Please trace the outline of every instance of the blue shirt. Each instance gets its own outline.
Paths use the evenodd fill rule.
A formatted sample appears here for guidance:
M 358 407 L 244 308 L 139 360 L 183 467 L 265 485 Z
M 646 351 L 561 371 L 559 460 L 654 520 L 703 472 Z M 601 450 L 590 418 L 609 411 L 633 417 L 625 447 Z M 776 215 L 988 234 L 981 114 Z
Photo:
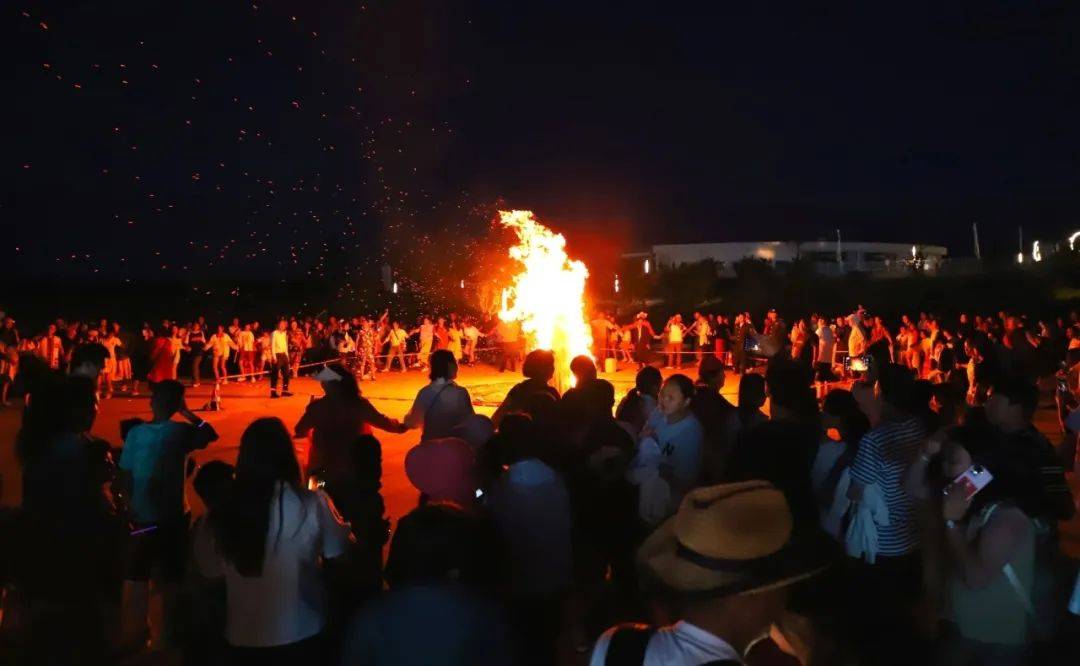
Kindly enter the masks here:
M 137 425 L 128 433 L 118 464 L 120 468 L 129 472 L 132 477 L 131 511 L 134 521 L 139 524 L 157 523 L 166 520 L 180 518 L 188 511 L 184 494 L 185 466 L 187 455 L 193 450 L 205 448 L 216 436 L 212 428 L 205 424 L 199 427 L 190 424 L 170 420 Z
M 649 418 L 648 425 L 654 432 L 653 437 L 656 441 L 662 457 L 662 464 L 673 467 L 674 486 L 671 493 L 677 503 L 687 491 L 697 485 L 700 479 L 702 465 L 703 429 L 699 421 L 692 413 L 688 413 L 682 420 L 670 424 L 665 415 L 657 408 Z
M 876 484 L 881 491 L 889 511 L 889 525 L 878 527 L 879 554 L 885 556 L 898 556 L 906 554 L 916 548 L 919 540 L 912 499 L 903 486 L 904 475 L 912 463 L 926 434 L 922 425 L 918 419 L 912 418 L 907 420 L 886 422 L 872 429 L 864 435 L 850 470 L 852 479 L 865 486 Z

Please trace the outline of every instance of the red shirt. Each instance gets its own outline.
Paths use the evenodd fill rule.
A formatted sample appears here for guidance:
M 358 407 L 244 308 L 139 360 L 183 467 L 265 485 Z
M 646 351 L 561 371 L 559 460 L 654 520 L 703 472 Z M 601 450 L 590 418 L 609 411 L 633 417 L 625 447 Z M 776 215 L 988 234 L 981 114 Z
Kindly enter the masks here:
M 169 379 L 175 379 L 174 372 L 172 345 L 170 339 L 165 337 L 158 337 L 153 340 L 150 355 L 150 370 L 147 377 L 148 381 L 153 382 L 157 382 Z

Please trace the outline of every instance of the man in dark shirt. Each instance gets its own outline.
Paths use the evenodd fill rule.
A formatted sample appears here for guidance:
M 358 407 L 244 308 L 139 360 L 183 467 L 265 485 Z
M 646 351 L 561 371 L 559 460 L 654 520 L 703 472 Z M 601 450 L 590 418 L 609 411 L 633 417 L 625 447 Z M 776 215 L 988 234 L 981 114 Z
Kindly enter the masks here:
M 1032 382 L 1014 376 L 1000 377 L 993 383 L 992 392 L 986 403 L 986 415 L 989 422 L 1004 433 L 1007 452 L 1021 465 L 1019 470 L 1034 493 L 1029 506 L 1023 507 L 1031 516 L 1045 523 L 1047 527 L 1054 528 L 1057 521 L 1069 520 L 1076 511 L 1071 490 L 1066 480 L 1064 468 L 1052 445 L 1031 423 L 1038 401 L 1038 389 Z
M 702 426 L 704 433 L 703 467 L 710 484 L 720 482 L 724 460 L 729 452 L 724 449 L 725 439 L 723 435 L 725 424 L 736 409 L 721 393 L 726 379 L 723 363 L 712 354 L 708 354 L 703 357 L 699 367 L 694 397 L 691 403 L 691 409 Z
M 311 435 L 311 448 L 309 453 L 308 474 L 315 472 L 337 476 L 350 474 L 352 457 L 350 448 L 361 435 L 370 435 L 372 427 L 391 432 L 405 432 L 405 426 L 398 421 L 382 414 L 366 399 L 360 395 L 354 376 L 340 364 L 330 364 L 316 375 L 326 394 L 323 398 L 310 403 L 295 427 L 295 437 L 302 438 Z

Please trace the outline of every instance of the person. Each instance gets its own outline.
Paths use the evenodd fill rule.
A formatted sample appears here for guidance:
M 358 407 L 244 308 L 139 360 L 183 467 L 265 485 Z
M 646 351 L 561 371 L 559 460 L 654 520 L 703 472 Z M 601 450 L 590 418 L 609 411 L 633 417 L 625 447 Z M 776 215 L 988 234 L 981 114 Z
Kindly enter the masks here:
M 693 402 L 693 412 L 702 427 L 704 436 L 703 465 L 707 480 L 721 480 L 723 464 L 728 452 L 724 447 L 723 432 L 726 422 L 737 409 L 721 394 L 726 378 L 723 363 L 713 354 L 701 356 Z
M 118 321 L 111 324 L 111 335 L 118 340 L 113 349 L 116 362 L 116 369 L 112 378 L 114 385 L 118 383 L 123 391 L 127 383 L 132 382 L 133 374 L 131 357 L 133 341 L 131 335 L 123 331 Z
M 430 384 L 419 390 L 411 408 L 404 418 L 404 425 L 409 429 L 422 428 L 421 441 L 452 436 L 454 428 L 475 413 L 468 390 L 454 383 L 458 368 L 455 357 L 450 350 L 438 350 L 430 356 Z
M 236 341 L 239 357 L 239 369 L 241 376 L 239 381 L 246 381 L 252 383 L 256 381 L 255 360 L 255 337 L 250 323 L 247 323 L 237 334 Z
M 199 387 L 201 384 L 201 377 L 202 363 L 207 347 L 207 342 L 206 335 L 201 326 L 198 322 L 193 322 L 188 336 L 187 345 L 190 349 L 192 387 Z
M 828 391 L 828 383 L 837 380 L 833 370 L 836 341 L 835 335 L 832 328 L 825 317 L 817 316 L 814 320 L 816 325 L 815 332 L 817 336 L 818 346 L 815 356 L 815 378 L 819 385 L 821 394 L 825 395 Z
M 183 663 L 215 663 L 221 652 L 226 618 L 226 591 L 224 582 L 221 578 L 209 579 L 202 577 L 196 566 L 189 566 L 184 588 L 180 596 L 180 612 L 184 612 Z M 235 475 L 235 467 L 220 460 L 211 460 L 199 466 L 192 479 L 192 488 L 205 508 L 205 512 L 194 521 L 189 539 L 194 543 L 209 536 L 202 533 L 210 531 L 210 516 L 219 514 L 229 500 Z
M 4 324 L 0 329 L 0 344 L 7 348 L 18 348 L 21 342 L 21 337 L 16 327 L 16 319 L 6 314 L 2 319 Z
M 519 429 L 504 441 L 508 466 L 488 487 L 487 505 L 506 550 L 508 568 L 508 616 L 517 636 L 517 664 L 549 664 L 554 662 L 555 639 L 559 633 L 566 594 L 571 583 L 572 565 L 571 531 L 572 525 L 572 510 L 569 493 L 562 476 L 542 459 L 544 443 L 535 423 L 526 418 Z
M 884 645 L 897 650 L 902 657 L 918 647 L 913 610 L 921 595 L 921 562 L 918 551 L 919 535 L 912 497 L 905 490 L 904 479 L 926 435 L 922 421 L 911 414 L 915 380 L 906 367 L 886 364 L 880 371 L 881 421 L 864 435 L 850 467 L 851 481 L 847 498 L 857 504 L 863 500 L 868 488 L 873 487 L 883 500 L 888 513 L 888 524 L 877 525 L 877 553 L 873 564 L 853 560 L 853 586 L 864 599 L 876 599 L 873 612 L 863 603 L 857 635 L 863 642 L 862 648 L 879 654 Z
M 277 327 L 270 335 L 270 352 L 273 359 L 270 374 L 270 396 L 273 400 L 279 397 L 278 388 L 279 380 L 281 384 L 281 395 L 287 397 L 294 395 L 289 390 L 289 384 L 291 373 L 290 369 L 288 323 L 286 319 L 280 318 Z
M 292 319 L 289 325 L 288 338 L 288 344 L 291 376 L 295 377 L 299 375 L 300 366 L 303 360 L 303 356 L 310 347 L 310 338 L 296 319 Z
M 300 469 L 289 433 L 278 418 L 261 418 L 252 422 L 242 434 L 235 475 L 228 501 L 210 517 L 211 530 L 201 533 L 194 550 L 200 571 L 209 578 L 224 577 L 227 591 L 226 634 L 230 664 L 281 664 L 308 661 L 319 662 L 326 658 L 324 635 L 328 620 L 328 599 L 321 572 L 328 562 L 345 554 L 353 541 L 347 524 L 342 521 L 327 494 L 302 488 Z
M 340 364 L 327 364 L 314 377 L 319 381 L 325 396 L 310 402 L 293 430 L 297 438 L 312 436 L 307 465 L 308 474 L 330 475 L 349 471 L 349 448 L 359 435 L 371 434 L 372 427 L 390 432 L 401 433 L 407 430 L 404 424 L 381 413 L 366 399 L 362 397 L 354 375 Z
M 233 339 L 225 330 L 224 325 L 219 325 L 216 332 L 209 339 L 206 346 L 212 351 L 212 365 L 215 381 L 224 384 L 228 384 L 228 370 L 227 363 L 232 350 L 237 350 L 237 345 Z
M 190 453 L 205 448 L 219 437 L 213 427 L 190 411 L 185 404 L 183 385 L 175 380 L 164 380 L 153 385 L 150 404 L 154 420 L 135 426 L 127 433 L 118 463 L 117 486 L 122 494 L 129 497 L 128 509 L 132 526 L 131 549 L 125 577 L 125 620 L 130 621 L 123 632 L 128 640 L 143 636 L 146 628 L 150 581 L 154 580 L 158 592 L 163 595 L 166 613 L 171 613 L 176 589 L 184 574 L 187 536 L 190 514 L 184 492 L 185 464 Z M 167 615 L 164 622 L 166 628 L 173 619 Z M 178 413 L 186 422 L 172 420 Z M 156 627 L 156 637 L 162 636 L 161 627 Z
M 86 378 L 94 384 L 96 395 L 100 396 L 101 376 L 107 364 L 108 356 L 108 350 L 103 345 L 96 341 L 89 341 L 78 345 L 71 355 L 68 366 L 68 376 Z
M 452 321 L 447 329 L 448 343 L 447 348 L 453 355 L 456 362 L 460 363 L 463 356 L 462 342 L 464 334 L 458 322 Z
M 6 347 L 0 354 L 0 405 L 6 407 L 10 405 L 9 395 L 12 387 L 16 379 L 19 375 L 20 360 L 19 353 L 16 347 Z
M 466 320 L 463 332 L 465 343 L 464 356 L 468 365 L 473 365 L 476 361 L 476 353 L 478 346 L 479 338 L 485 336 L 475 324 L 474 319 L 470 318 Z
M 420 326 L 408 333 L 410 337 L 415 334 L 419 333 L 419 346 L 417 354 L 417 365 L 422 368 L 427 368 L 434 341 L 434 334 L 435 328 L 430 317 L 424 317 Z
M 811 473 L 811 481 L 821 520 L 821 527 L 838 542 L 844 541 L 843 522 L 850 506 L 847 494 L 851 481 L 850 466 L 858 452 L 859 443 L 871 426 L 850 392 L 842 389 L 833 389 L 826 395 L 822 408 L 822 438 L 813 462 Z
M 37 352 L 38 356 L 44 360 L 48 367 L 54 370 L 60 369 L 61 361 L 64 357 L 64 346 L 62 340 L 57 334 L 57 328 L 55 324 L 50 324 L 47 328 L 45 335 L 38 344 Z
M 690 330 L 695 337 L 697 359 L 699 366 L 702 362 L 706 351 L 709 346 L 709 339 L 714 334 L 708 318 L 698 312 L 694 314 L 694 322 Z
M 173 363 L 173 351 L 170 337 L 171 333 L 170 327 L 162 326 L 153 338 L 150 348 L 149 357 L 149 371 L 147 376 L 148 382 L 152 384 L 169 379 L 175 379 L 175 367 Z
M 848 316 L 846 323 L 850 330 L 847 340 L 847 350 L 849 355 L 853 358 L 859 357 L 866 353 L 869 343 L 869 335 L 866 328 L 866 322 L 868 318 L 866 311 L 861 308 L 854 313 Z
M 667 337 L 665 348 L 667 359 L 666 368 L 681 368 L 682 362 L 683 339 L 686 331 L 686 327 L 682 322 L 681 314 L 675 314 L 668 322 L 664 332 Z
M 443 317 L 439 317 L 436 321 L 434 332 L 434 335 L 437 341 L 435 344 L 435 349 L 440 350 L 448 349 L 449 339 L 446 323 L 446 319 Z
M 648 315 L 644 312 L 640 312 L 635 315 L 635 320 L 631 327 L 631 333 L 634 349 L 634 360 L 637 362 L 639 370 L 652 362 L 651 346 L 654 339 L 659 338 L 648 320 Z
M 499 428 L 503 419 L 507 414 L 521 412 L 525 410 L 531 395 L 537 393 L 547 393 L 556 402 L 560 397 L 558 391 L 549 384 L 555 373 L 555 360 L 552 352 L 544 350 L 533 350 L 526 357 L 522 367 L 522 372 L 526 379 L 512 387 L 507 393 L 504 399 L 492 416 L 492 420 L 496 428 Z
M 420 506 L 401 518 L 390 545 L 387 566 L 388 594 L 358 613 L 346 626 L 340 664 L 344 666 L 427 666 L 434 663 L 452 666 L 499 666 L 514 662 L 513 648 L 502 610 L 490 598 L 491 578 L 500 567 L 493 563 L 490 529 L 482 519 L 447 502 Z M 423 640 L 415 640 L 417 627 L 424 627 Z
M 374 381 L 378 369 L 376 357 L 377 349 L 377 333 L 374 328 L 373 322 L 369 319 L 365 319 L 362 323 L 358 336 L 357 345 L 358 361 L 357 376 L 362 379 Z
M 500 374 L 508 369 L 512 372 L 516 371 L 519 352 L 520 323 L 516 321 L 503 321 L 500 317 L 496 326 L 496 333 L 500 347 Z
M 101 382 L 105 389 L 104 396 L 107 399 L 112 397 L 115 379 L 117 374 L 117 348 L 122 347 L 122 341 L 116 333 L 110 329 L 106 329 L 108 330 L 100 340 L 100 344 L 107 350 L 108 354 L 105 360 L 105 364 L 101 378 Z
M 596 363 L 601 367 L 605 358 L 609 357 L 611 350 L 607 343 L 610 331 L 617 328 L 605 312 L 598 310 L 593 318 L 590 322 L 593 358 L 596 359 Z
M 740 434 L 769 419 L 762 409 L 767 400 L 765 380 L 760 374 L 749 373 L 740 375 L 738 391 L 738 405 L 733 413 L 729 414 L 723 426 L 720 447 L 724 452 L 733 450 Z M 710 469 L 710 475 L 715 474 L 718 470 Z
M 635 386 L 625 395 L 616 408 L 615 417 L 617 421 L 628 426 L 628 430 L 636 442 L 649 417 L 656 408 L 658 397 L 662 383 L 662 375 L 656 367 L 646 366 L 638 371 L 635 378 Z
M 1009 375 L 1000 377 L 995 381 L 985 407 L 986 420 L 1004 434 L 1006 447 L 1030 486 L 1037 489 L 1037 498 L 1031 517 L 1038 520 L 1046 532 L 1056 532 L 1057 522 L 1070 520 L 1076 512 L 1076 505 L 1061 462 L 1052 444 L 1037 430 L 1032 421 L 1038 404 L 1038 387 L 1026 378 Z
M 1035 528 L 1031 519 L 1022 509 L 1023 481 L 998 438 L 984 426 L 973 424 L 956 427 L 946 433 L 941 459 L 941 469 L 946 479 L 958 479 L 976 465 L 993 477 L 989 484 L 974 494 L 960 482 L 950 483 L 945 489 L 941 508 L 949 575 L 947 585 L 956 631 L 942 646 L 942 663 L 1029 664 L 1027 650 L 1034 603 L 1036 557 Z
M 174 379 L 179 377 L 178 369 L 182 356 L 186 350 L 187 332 L 181 327 L 173 324 L 170 328 L 170 341 L 173 367 L 171 375 Z
M 647 524 L 655 524 L 675 511 L 684 495 L 699 482 L 702 471 L 703 428 L 691 409 L 694 393 L 694 384 L 686 375 L 675 374 L 666 379 L 659 394 L 658 408 L 649 418 L 641 434 L 641 440 L 629 473 L 631 481 L 640 487 L 639 512 Z
M 650 586 L 674 601 L 676 623 L 666 626 L 619 625 L 606 631 L 595 644 L 588 665 L 603 666 L 614 663 L 650 666 L 697 666 L 701 664 L 740 664 L 752 646 L 776 624 L 783 625 L 789 586 L 818 574 L 827 566 L 825 558 L 793 538 L 792 518 L 783 494 L 765 481 L 751 481 L 694 489 L 681 503 L 677 515 L 662 523 L 639 548 L 636 560 Z
M 46 371 L 35 379 L 14 446 L 22 472 L 22 503 L 14 525 L 4 537 L 5 574 L 22 597 L 27 618 L 25 655 L 13 657 L 12 663 L 71 664 L 108 663 L 109 640 L 120 587 L 124 530 L 113 494 L 109 490 L 114 468 L 110 444 L 90 435 L 97 413 L 94 381 L 85 377 L 62 376 Z
M 389 350 L 385 367 L 383 372 L 389 372 L 392 364 L 395 358 L 399 361 L 401 374 L 406 372 L 405 343 L 409 336 L 407 332 L 401 328 L 400 323 L 395 320 L 392 324 L 390 329 L 381 344 L 389 344 Z

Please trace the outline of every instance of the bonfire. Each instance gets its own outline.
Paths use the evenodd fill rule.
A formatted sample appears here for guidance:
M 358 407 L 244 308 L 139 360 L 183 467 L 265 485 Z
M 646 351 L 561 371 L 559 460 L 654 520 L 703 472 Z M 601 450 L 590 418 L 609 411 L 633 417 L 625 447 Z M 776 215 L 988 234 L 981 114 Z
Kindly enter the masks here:
M 572 376 L 569 369 L 570 360 L 577 355 L 591 356 L 591 333 L 585 314 L 584 292 L 588 271 L 583 262 L 568 258 L 565 238 L 538 222 L 531 211 L 514 210 L 499 212 L 501 224 L 516 231 L 518 243 L 510 248 L 509 256 L 522 267 L 502 293 L 502 305 L 498 316 L 505 322 L 519 321 L 529 350 L 546 349 L 554 352 L 556 364 L 555 386 L 561 393 L 572 385 Z

